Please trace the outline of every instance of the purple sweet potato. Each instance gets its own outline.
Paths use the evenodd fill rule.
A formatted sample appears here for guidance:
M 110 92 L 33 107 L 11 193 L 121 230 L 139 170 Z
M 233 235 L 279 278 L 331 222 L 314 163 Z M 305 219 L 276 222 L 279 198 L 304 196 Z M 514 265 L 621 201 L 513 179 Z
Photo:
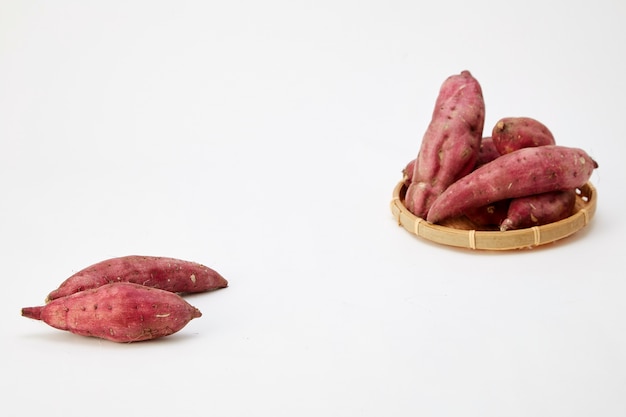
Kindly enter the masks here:
M 21 310 L 24 317 L 42 321 L 55 328 L 79 335 L 96 337 L 116 342 L 134 342 L 154 339 L 172 334 L 182 329 L 189 321 L 202 315 L 200 311 L 188 303 L 176 293 L 127 282 L 118 282 L 104 285 L 93 289 L 81 291 L 65 297 L 58 298 L 43 306 L 26 307 Z
M 500 226 L 501 231 L 538 226 L 558 221 L 569 217 L 573 212 L 576 200 L 576 194 L 575 190 L 563 190 L 543 193 L 525 197 L 514 198 L 510 203 L 507 216 L 502 222 Z
M 418 217 L 425 218 L 433 202 L 448 186 L 474 169 L 481 141 L 485 115 L 485 106 L 481 86 L 468 70 L 446 78 L 440 89 L 430 123 L 423 137 L 411 183 L 407 189 L 405 202 L 407 209 Z
M 500 154 L 506 154 L 522 148 L 549 145 L 555 145 L 555 140 L 553 135 L 549 129 L 542 123 L 532 118 L 526 117 L 507 117 L 499 120 L 494 127 L 492 131 L 492 136 L 494 145 Z
M 55 290 L 48 295 L 47 301 L 88 289 L 95 288 L 113 282 L 129 282 L 178 293 L 192 293 L 208 291 L 229 286 L 227 280 L 214 270 L 198 263 L 165 257 L 143 256 L 131 255 L 102 261 L 77 272 L 68 278 Z
M 524 148 L 504 155 L 478 168 L 457 181 L 445 190 L 432 205 L 426 220 L 432 223 L 437 223 L 444 219 L 461 215 L 470 208 L 483 206 L 501 200 L 527 196 L 552 191 L 574 189 L 579 188 L 587 182 L 598 164 L 583 149 L 554 145 Z

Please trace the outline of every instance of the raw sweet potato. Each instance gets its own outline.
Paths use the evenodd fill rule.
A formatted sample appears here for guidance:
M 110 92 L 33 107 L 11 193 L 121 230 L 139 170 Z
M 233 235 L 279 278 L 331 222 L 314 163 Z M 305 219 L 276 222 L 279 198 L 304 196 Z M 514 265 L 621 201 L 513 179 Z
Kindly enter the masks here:
M 554 145 L 524 148 L 501 156 L 475 170 L 457 181 L 445 190 L 432 205 L 426 220 L 434 224 L 446 218 L 458 216 L 470 208 L 483 206 L 501 200 L 527 196 L 552 191 L 574 189 L 579 188 L 587 182 L 598 164 L 583 149 Z
M 473 170 L 477 159 L 484 124 L 485 106 L 480 84 L 467 70 L 446 79 L 441 86 L 430 122 L 423 137 L 411 183 L 407 189 L 405 202 L 407 209 L 418 217 L 425 218 L 432 203 L 450 184 Z
M 22 308 L 22 313 L 24 317 L 43 321 L 52 327 L 79 335 L 96 337 L 116 342 L 132 342 L 148 340 L 170 335 L 180 330 L 191 320 L 201 316 L 201 312 L 176 293 L 126 282 L 103 285 L 94 289 L 86 290 L 56 299 L 43 306 Z
M 510 203 L 507 216 L 502 222 L 500 226 L 500 231 L 538 226 L 558 221 L 569 217 L 573 212 L 576 200 L 576 194 L 575 190 L 563 190 L 543 193 L 525 197 L 514 198 Z
M 130 255 L 102 261 L 77 272 L 68 278 L 55 290 L 48 295 L 47 301 L 88 289 L 95 288 L 111 282 L 129 282 L 178 293 L 197 293 L 227 287 L 228 283 L 221 275 L 214 270 L 198 263 L 165 257 L 143 256 Z
M 492 136 L 494 145 L 500 154 L 506 154 L 522 148 L 549 145 L 555 145 L 555 140 L 553 135 L 549 129 L 542 123 L 532 118 L 526 117 L 507 117 L 499 120 L 494 127 L 492 131 Z

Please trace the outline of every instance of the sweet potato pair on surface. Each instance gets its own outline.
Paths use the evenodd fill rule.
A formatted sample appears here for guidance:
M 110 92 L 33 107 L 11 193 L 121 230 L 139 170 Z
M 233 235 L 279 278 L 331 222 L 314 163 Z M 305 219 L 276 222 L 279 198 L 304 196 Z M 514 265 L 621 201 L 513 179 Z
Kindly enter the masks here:
M 55 328 L 86 336 L 92 336 L 117 342 L 131 342 L 149 340 L 173 334 L 183 328 L 189 321 L 202 315 L 200 311 L 185 301 L 179 294 L 203 292 L 227 287 L 228 283 L 221 275 L 212 269 L 197 263 L 171 258 L 143 256 L 128 256 L 99 262 L 74 274 L 48 295 L 44 306 L 22 308 L 22 316 L 42 321 Z
M 572 214 L 576 198 L 575 190 L 587 183 L 598 164 L 582 149 L 557 145 L 551 131 L 539 121 L 526 117 L 507 117 L 498 121 L 488 136 L 482 136 L 485 111 L 481 88 L 468 71 L 446 78 L 440 90 L 432 119 L 422 140 L 418 156 L 403 168 L 406 190 L 405 205 L 414 215 L 433 223 L 464 215 L 478 225 L 498 225 L 502 231 L 544 224 L 560 220 Z

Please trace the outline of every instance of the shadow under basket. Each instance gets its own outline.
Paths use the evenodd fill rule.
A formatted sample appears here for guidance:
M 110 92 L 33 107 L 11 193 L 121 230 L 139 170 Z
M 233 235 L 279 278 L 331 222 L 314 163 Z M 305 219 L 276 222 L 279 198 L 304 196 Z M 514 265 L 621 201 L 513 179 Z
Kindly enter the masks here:
M 412 214 L 404 204 L 407 185 L 401 180 L 394 189 L 391 204 L 391 210 L 399 225 L 412 234 L 439 244 L 470 249 L 499 251 L 531 248 L 560 240 L 575 233 L 587 225 L 595 215 L 597 200 L 597 191 L 590 182 L 576 190 L 577 194 L 574 214 L 563 220 L 549 224 L 522 229 L 503 231 L 478 228 L 464 216 L 444 221 L 440 224 L 432 224 Z

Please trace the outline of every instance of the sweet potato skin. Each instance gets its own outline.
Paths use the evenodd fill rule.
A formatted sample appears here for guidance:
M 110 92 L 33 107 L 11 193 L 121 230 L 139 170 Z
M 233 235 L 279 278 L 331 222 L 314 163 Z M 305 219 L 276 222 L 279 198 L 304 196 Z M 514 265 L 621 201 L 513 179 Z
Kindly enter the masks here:
M 167 257 L 143 256 L 132 255 L 104 260 L 77 272 L 68 278 L 56 289 L 49 293 L 46 299 L 48 301 L 88 289 L 96 288 L 111 282 L 129 282 L 177 293 L 197 293 L 227 287 L 229 283 L 216 271 L 198 263 Z
M 488 136 L 482 138 L 475 167 L 481 166 L 495 159 L 501 155 L 495 146 L 492 136 Z
M 42 306 L 22 308 L 22 315 L 31 319 L 41 320 L 52 327 L 79 335 L 96 337 L 116 342 L 134 342 L 154 339 L 170 335 L 179 331 L 191 320 L 202 315 L 200 311 L 188 303 L 176 293 L 126 282 L 106 284 L 93 289 L 81 291 L 65 297 L 58 298 Z
M 473 207 L 464 211 L 465 217 L 473 223 L 475 227 L 484 228 L 488 228 L 499 227 L 501 223 L 507 216 L 509 200 L 502 200 L 478 207 Z M 495 145 L 491 136 L 487 136 L 482 138 L 475 167 L 477 168 L 496 159 L 501 156 Z
M 468 209 L 485 205 L 501 200 L 527 196 L 552 191 L 574 189 L 579 188 L 587 182 L 598 164 L 583 149 L 554 145 L 524 148 L 501 156 L 475 170 L 457 181 L 445 190 L 432 205 L 426 220 L 434 224 L 446 218 L 458 216 Z
M 575 190 L 561 190 L 524 197 L 514 198 L 510 203 L 506 218 L 502 222 L 499 229 L 503 231 L 538 226 L 558 221 L 569 217 L 573 212 L 576 200 L 576 194 Z
M 492 131 L 492 139 L 495 147 L 501 155 L 509 153 L 522 148 L 550 145 L 556 145 L 555 139 L 551 131 L 542 123 L 535 119 L 528 117 L 507 117 L 499 120 L 495 125 Z
M 491 136 L 487 137 L 483 137 L 480 143 L 476 161 L 475 168 L 493 160 L 494 159 L 500 156 L 500 154 L 496 148 Z M 417 159 L 416 157 L 406 164 L 402 171 L 402 175 L 404 183 L 407 187 L 412 183 L 414 172 L 416 171 Z
M 485 107 L 481 86 L 468 70 L 451 76 L 444 81 L 440 89 L 430 123 L 423 137 L 411 183 L 407 189 L 405 202 L 407 209 L 418 217 L 425 218 L 432 203 L 450 184 L 473 170 L 476 162 L 484 125 Z

